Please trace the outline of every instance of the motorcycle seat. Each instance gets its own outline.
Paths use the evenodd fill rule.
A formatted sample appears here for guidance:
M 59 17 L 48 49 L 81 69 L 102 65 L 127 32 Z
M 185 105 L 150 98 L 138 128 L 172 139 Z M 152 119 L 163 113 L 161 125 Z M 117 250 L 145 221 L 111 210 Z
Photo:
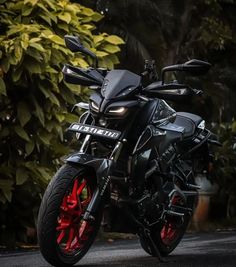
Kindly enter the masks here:
M 196 128 L 202 120 L 203 119 L 199 116 L 191 113 L 183 112 L 177 112 L 176 114 L 176 118 L 174 122 L 174 124 L 184 127 L 185 131 L 184 130 L 183 136 L 184 138 L 189 137 L 191 137 L 194 133 L 196 129 Z

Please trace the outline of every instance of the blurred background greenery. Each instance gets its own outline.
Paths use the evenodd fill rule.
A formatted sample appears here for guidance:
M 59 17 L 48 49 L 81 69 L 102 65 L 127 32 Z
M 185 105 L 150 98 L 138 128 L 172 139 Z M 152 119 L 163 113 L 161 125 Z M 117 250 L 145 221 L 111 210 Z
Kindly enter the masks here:
M 0 0 L 0 244 L 13 247 L 19 242 L 31 242 L 35 240 L 35 223 L 42 194 L 49 180 L 61 162 L 60 158 L 71 151 L 63 134 L 68 123 L 78 120 L 78 116 L 70 114 L 70 109 L 76 102 L 87 98 L 89 93 L 88 89 L 63 83 L 61 69 L 64 62 L 84 67 L 92 63 L 90 59 L 81 55 L 74 55 L 66 48 L 63 39 L 64 34 L 78 34 L 85 45 L 98 55 L 100 66 L 112 69 L 115 65 L 138 73 L 142 72 L 145 59 L 155 59 L 159 71 L 164 66 L 183 62 L 193 58 L 209 61 L 213 66 L 208 75 L 199 79 L 186 78 L 196 87 L 204 90 L 204 96 L 181 106 L 175 106 L 177 110 L 191 111 L 203 116 L 212 130 L 219 135 L 223 146 L 216 151 L 215 180 L 219 185 L 215 205 L 217 211 L 221 206 L 221 211 L 212 215 L 214 219 L 219 219 L 236 216 L 236 123 L 234 119 L 236 112 L 235 98 L 236 94 L 236 16 L 236 1 L 232 0 L 141 0 L 73 0 Z

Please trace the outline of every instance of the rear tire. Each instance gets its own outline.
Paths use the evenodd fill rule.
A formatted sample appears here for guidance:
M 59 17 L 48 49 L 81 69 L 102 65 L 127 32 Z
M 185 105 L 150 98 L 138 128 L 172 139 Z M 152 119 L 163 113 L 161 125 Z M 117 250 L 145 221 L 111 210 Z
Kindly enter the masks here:
M 191 216 L 189 215 L 185 215 L 184 218 L 184 222 L 176 228 L 176 233 L 172 232 L 172 238 L 173 238 L 168 244 L 164 238 L 163 240 L 163 225 L 159 225 L 151 230 L 151 236 L 155 244 L 161 255 L 162 256 L 168 256 L 178 245 L 182 239 L 186 231 L 191 218 Z M 155 257 L 156 255 L 157 257 L 156 252 L 153 246 L 147 238 L 147 237 L 140 235 L 140 243 L 145 252 L 146 252 L 150 255 Z M 194 209 L 197 202 L 198 197 L 189 197 L 189 198 L 186 203 L 188 208 Z M 193 184 L 194 184 L 194 179 L 192 178 L 189 182 Z M 169 236 L 171 237 L 171 230 Z
M 91 223 L 90 222 L 83 227 L 81 222 L 82 214 L 86 208 L 91 198 L 93 192 L 96 187 L 96 178 L 83 167 L 80 168 L 67 164 L 60 168 L 49 184 L 43 197 L 38 216 L 38 239 L 41 252 L 44 258 L 51 264 L 55 266 L 70 266 L 78 262 L 87 252 L 95 239 L 101 223 L 103 209 L 100 207 L 94 216 L 95 220 Z M 73 204 L 74 199 L 71 198 L 76 191 L 77 206 Z
M 185 221 L 181 227 L 182 228 L 178 229 L 178 233 L 174 240 L 174 241 L 169 244 L 168 245 L 164 243 L 161 237 L 161 227 L 154 229 L 151 232 L 151 236 L 155 244 L 161 255 L 162 256 L 168 256 L 178 245 L 182 239 L 184 234 L 185 234 L 190 218 L 189 219 L 185 219 Z M 145 252 L 146 252 L 150 255 L 155 257 L 156 255 L 157 257 L 156 252 L 149 240 L 147 240 L 147 238 L 143 236 L 140 236 L 140 243 Z

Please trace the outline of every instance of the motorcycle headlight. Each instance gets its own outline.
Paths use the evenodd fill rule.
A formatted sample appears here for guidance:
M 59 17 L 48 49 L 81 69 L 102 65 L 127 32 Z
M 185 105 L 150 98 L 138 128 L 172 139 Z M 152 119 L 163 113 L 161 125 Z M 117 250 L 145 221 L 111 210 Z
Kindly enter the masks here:
M 121 115 L 126 114 L 124 113 L 128 110 L 124 107 L 113 107 L 115 108 L 110 108 L 108 112 L 108 114 Z
M 99 108 L 97 104 L 93 101 L 92 100 L 90 106 L 93 111 L 98 112 L 99 112 Z

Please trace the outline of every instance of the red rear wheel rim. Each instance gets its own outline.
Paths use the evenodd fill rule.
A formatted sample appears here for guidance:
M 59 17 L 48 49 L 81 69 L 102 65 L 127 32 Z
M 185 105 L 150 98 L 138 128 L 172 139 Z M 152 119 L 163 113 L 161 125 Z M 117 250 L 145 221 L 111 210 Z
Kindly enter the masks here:
M 178 235 L 178 229 L 176 229 L 174 224 L 170 222 L 166 222 L 163 227 L 161 231 L 161 238 L 163 243 L 167 245 L 171 245 L 171 243 L 175 240 Z
M 169 245 L 169 246 L 178 238 L 180 231 L 180 230 L 177 226 L 175 221 L 174 218 L 169 218 L 165 223 L 162 228 L 160 234 L 162 241 L 165 245 Z M 181 199 L 179 196 L 175 196 L 172 201 L 173 206 L 174 205 L 179 203 L 180 202 L 181 204 Z
M 91 186 L 85 178 L 76 178 L 73 183 L 71 190 L 65 194 L 65 195 L 60 206 L 60 210 L 59 215 L 57 221 L 57 228 L 56 226 L 57 234 L 57 243 L 60 248 L 64 254 L 72 254 L 76 253 L 80 250 L 85 246 L 90 234 L 93 230 L 93 225 L 89 222 L 82 220 L 83 215 L 91 199 L 92 195 L 92 190 Z

